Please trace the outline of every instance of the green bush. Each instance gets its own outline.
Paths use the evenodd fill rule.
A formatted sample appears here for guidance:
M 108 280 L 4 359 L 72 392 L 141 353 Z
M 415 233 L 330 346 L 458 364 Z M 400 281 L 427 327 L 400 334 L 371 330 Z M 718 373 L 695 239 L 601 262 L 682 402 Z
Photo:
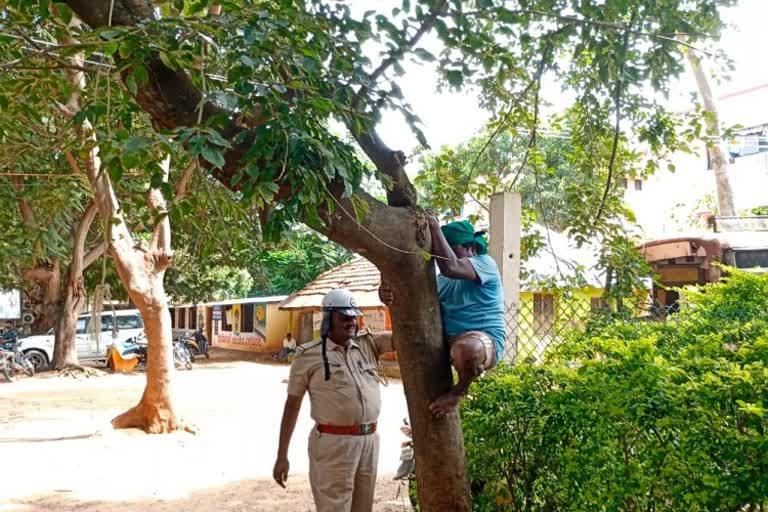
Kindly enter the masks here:
M 751 275 L 730 269 L 730 276 L 719 283 L 684 293 L 680 313 L 665 322 L 614 321 L 590 326 L 586 331 L 576 332 L 542 364 L 502 367 L 478 383 L 462 406 L 463 426 L 476 510 L 555 511 L 768 511 L 768 313 L 768 275 Z

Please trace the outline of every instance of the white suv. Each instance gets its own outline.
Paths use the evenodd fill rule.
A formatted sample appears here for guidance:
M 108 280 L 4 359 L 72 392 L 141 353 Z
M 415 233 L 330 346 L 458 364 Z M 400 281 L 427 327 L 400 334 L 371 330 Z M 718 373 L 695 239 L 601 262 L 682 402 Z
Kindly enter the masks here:
M 101 315 L 101 335 L 98 339 L 90 333 L 91 313 L 80 315 L 77 320 L 76 334 L 77 342 L 77 353 L 79 361 L 106 360 L 106 351 L 108 346 L 115 342 L 123 342 L 144 332 L 144 325 L 140 313 L 136 310 L 116 310 L 113 315 L 113 311 L 103 311 Z M 37 370 L 46 368 L 53 358 L 54 344 L 54 330 L 50 329 L 46 334 L 26 337 L 19 340 L 20 348 Z

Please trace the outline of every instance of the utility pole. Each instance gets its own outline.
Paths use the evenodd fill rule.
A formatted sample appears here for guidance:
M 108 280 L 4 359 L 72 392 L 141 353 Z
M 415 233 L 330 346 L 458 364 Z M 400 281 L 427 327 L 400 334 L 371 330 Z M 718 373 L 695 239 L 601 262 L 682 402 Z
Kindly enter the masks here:
M 510 363 L 515 360 L 517 353 L 517 334 L 520 292 L 520 262 L 521 218 L 522 210 L 520 194 L 515 192 L 503 192 L 494 194 L 491 198 L 489 222 L 490 254 L 494 259 L 499 267 L 504 293 L 504 301 L 505 311 L 504 316 L 506 327 L 506 347 L 504 356 L 502 360 Z

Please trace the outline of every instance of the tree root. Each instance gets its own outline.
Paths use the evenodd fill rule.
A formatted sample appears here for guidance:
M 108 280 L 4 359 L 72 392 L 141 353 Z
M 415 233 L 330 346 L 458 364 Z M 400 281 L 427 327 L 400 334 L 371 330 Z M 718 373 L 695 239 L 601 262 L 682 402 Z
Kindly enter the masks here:
M 79 379 L 94 377 L 100 377 L 106 374 L 104 371 L 75 364 L 67 364 L 56 369 L 58 376 L 63 377 L 69 377 Z
M 149 434 L 162 434 L 182 430 L 191 434 L 197 434 L 199 429 L 195 426 L 187 423 L 177 417 L 170 407 L 166 406 L 147 405 L 143 400 L 138 405 L 119 415 L 112 420 L 113 429 L 137 428 Z

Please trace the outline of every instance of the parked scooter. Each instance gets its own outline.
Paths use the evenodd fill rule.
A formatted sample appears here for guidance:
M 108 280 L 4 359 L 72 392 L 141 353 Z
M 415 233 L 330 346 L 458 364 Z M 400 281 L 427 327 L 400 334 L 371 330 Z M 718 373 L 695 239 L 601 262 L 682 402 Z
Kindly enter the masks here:
M 9 382 L 13 381 L 16 374 L 24 373 L 31 377 L 36 373 L 33 365 L 22 352 L 17 342 L 5 343 L 0 351 L 0 371 Z
M 173 354 L 175 366 L 178 368 L 183 367 L 188 370 L 192 370 L 192 357 L 185 342 L 178 338 L 173 340 Z
M 118 346 L 113 346 L 113 350 L 117 350 L 122 359 L 127 359 L 138 358 L 138 365 L 146 369 L 148 353 L 148 343 L 145 335 L 142 334 L 138 336 L 130 338 Z M 184 367 L 188 370 L 192 368 L 192 358 L 185 344 L 179 339 L 173 339 L 173 354 L 174 364 L 176 368 Z
M 197 356 L 204 355 L 207 359 L 211 358 L 208 349 L 209 345 L 207 339 L 201 330 L 198 330 L 192 333 L 187 333 L 181 336 L 180 339 L 185 345 L 193 361 Z

